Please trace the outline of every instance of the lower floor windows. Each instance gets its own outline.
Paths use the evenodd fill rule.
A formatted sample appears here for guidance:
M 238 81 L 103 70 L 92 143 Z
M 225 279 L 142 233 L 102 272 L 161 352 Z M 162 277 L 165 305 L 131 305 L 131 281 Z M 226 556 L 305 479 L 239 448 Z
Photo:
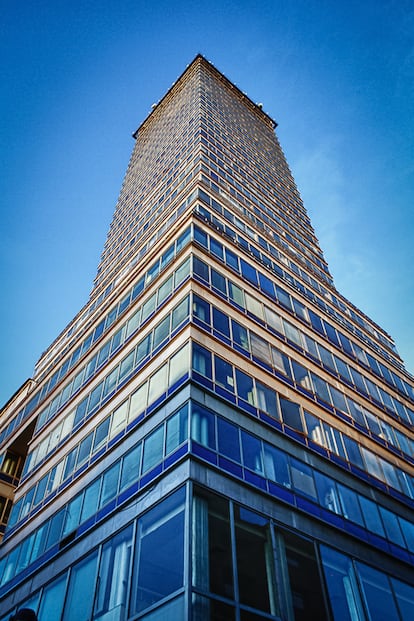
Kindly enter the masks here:
M 210 491 L 188 485 L 168 496 L 78 560 L 74 559 L 72 566 L 25 600 L 18 603 L 20 607 L 32 607 L 41 619 L 58 618 L 64 621 L 76 618 L 98 621 L 124 621 L 142 619 L 146 621 L 184 621 L 190 618 L 194 621 L 308 621 L 313 618 L 322 621 L 411 621 L 414 602 L 414 587 L 296 531 L 275 522 L 272 518 Z M 0 620 L 5 621 L 13 611 L 9 610 Z

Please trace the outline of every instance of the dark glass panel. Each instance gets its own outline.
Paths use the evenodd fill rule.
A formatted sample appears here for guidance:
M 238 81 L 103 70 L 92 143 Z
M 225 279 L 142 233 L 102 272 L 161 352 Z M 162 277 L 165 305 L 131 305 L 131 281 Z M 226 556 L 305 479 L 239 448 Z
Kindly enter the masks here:
M 267 612 L 275 613 L 275 602 L 271 600 L 274 593 L 273 584 L 273 555 L 270 541 L 269 524 L 268 519 L 240 507 L 235 507 L 235 524 L 237 568 L 240 603 Z
M 241 459 L 240 452 L 240 443 L 238 427 L 221 418 L 217 418 L 218 449 L 219 453 L 240 463 Z
M 294 534 L 286 531 L 283 536 L 291 593 L 291 599 L 294 616 L 295 621 L 328 621 L 328 617 L 325 605 L 322 582 L 319 571 L 319 567 L 313 543 Z

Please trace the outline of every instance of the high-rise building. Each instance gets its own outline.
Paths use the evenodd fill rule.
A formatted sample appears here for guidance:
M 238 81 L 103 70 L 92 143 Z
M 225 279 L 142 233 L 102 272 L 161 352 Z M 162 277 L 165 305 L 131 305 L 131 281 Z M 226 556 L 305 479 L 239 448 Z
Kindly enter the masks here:
M 37 362 L 34 374 L 1 411 L 0 503 L 3 534 L 0 550 L 0 621 L 5 621 L 19 606 L 35 609 L 40 621 L 98 620 L 245 621 L 280 619 L 287 621 L 411 621 L 414 608 L 414 499 L 413 459 L 414 385 L 388 334 L 337 291 L 274 131 L 277 123 L 201 56 L 197 56 L 133 135 L 136 141 L 89 301 Z

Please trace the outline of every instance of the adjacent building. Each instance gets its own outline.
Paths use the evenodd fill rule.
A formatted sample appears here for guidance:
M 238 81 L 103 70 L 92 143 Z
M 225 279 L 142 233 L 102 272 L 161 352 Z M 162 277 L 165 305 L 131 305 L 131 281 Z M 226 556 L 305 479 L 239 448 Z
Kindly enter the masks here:
M 199 54 L 134 133 L 134 147 L 89 300 L 38 361 L 33 375 L 2 409 L 0 416 L 0 505 L 3 539 L 0 548 L 0 621 L 22 606 L 36 610 L 40 621 L 98 620 L 287 621 L 411 621 L 414 608 L 414 499 L 413 456 L 414 385 L 388 334 L 338 292 L 274 131 L 277 123 Z

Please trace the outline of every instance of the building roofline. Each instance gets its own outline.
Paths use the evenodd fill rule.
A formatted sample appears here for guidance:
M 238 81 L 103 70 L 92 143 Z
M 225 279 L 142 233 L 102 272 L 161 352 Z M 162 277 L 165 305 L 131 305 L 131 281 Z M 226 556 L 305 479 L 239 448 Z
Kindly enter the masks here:
M 175 88 L 178 84 L 197 62 L 202 62 L 215 72 L 217 76 L 227 84 L 231 89 L 236 91 L 240 98 L 246 102 L 249 106 L 253 108 L 256 113 L 264 117 L 266 121 L 272 125 L 274 130 L 277 126 L 277 122 L 265 112 L 262 110 L 262 104 L 255 103 L 254 101 L 243 92 L 221 72 L 208 60 L 200 53 L 198 53 L 191 62 L 172 85 L 161 99 L 155 104 L 153 104 L 151 112 L 147 116 L 132 135 L 134 139 L 136 139 L 140 130 L 148 121 L 156 109 L 159 107 Z

